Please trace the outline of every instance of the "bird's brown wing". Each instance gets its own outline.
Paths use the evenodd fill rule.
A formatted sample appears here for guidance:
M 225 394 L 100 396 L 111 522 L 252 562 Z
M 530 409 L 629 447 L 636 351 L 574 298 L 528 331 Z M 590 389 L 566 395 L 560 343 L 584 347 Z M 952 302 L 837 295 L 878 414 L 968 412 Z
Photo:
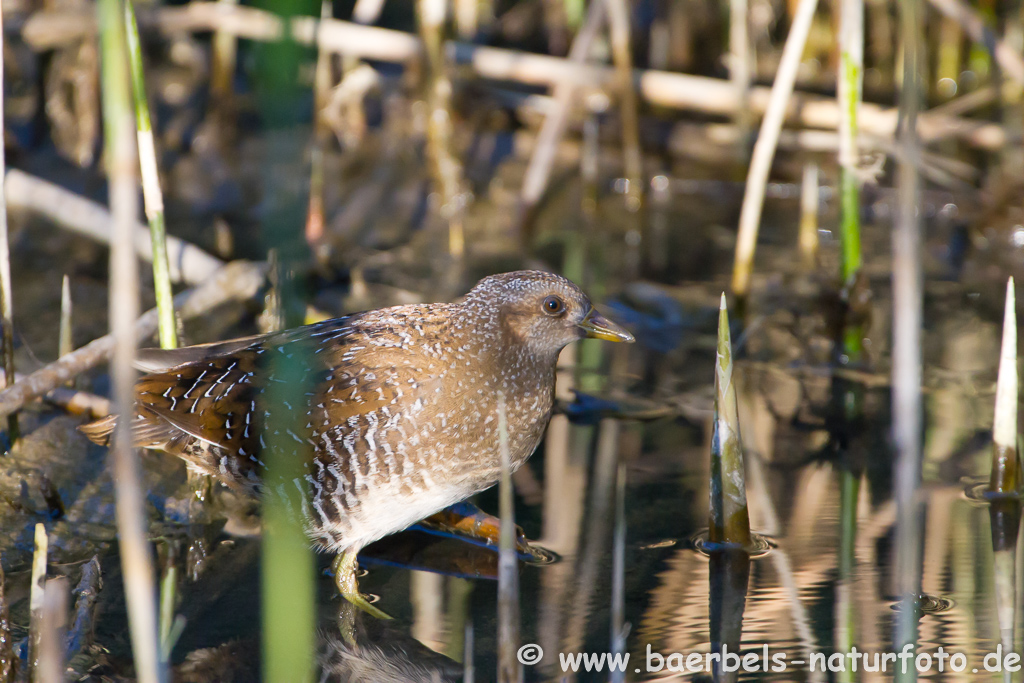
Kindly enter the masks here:
M 422 356 L 410 348 L 376 344 L 351 318 L 255 339 L 254 343 L 221 356 L 204 357 L 166 371 L 143 376 L 137 384 L 136 419 L 132 427 L 137 446 L 165 449 L 222 478 L 240 477 L 253 481 L 263 464 L 259 453 L 269 444 L 301 454 L 308 465 L 315 457 L 347 474 L 356 465 L 365 475 L 374 446 L 364 439 L 351 442 L 342 461 L 328 463 L 326 441 L 341 447 L 346 435 L 373 428 L 407 399 L 411 404 L 418 392 L 434 391 L 437 380 L 430 380 Z M 272 406 L 265 392 L 270 383 L 284 381 L 272 374 L 282 356 L 298 360 L 295 380 L 306 383 L 303 405 Z M 273 439 L 262 434 L 267 425 L 284 433 Z M 274 410 L 287 410 L 283 420 L 270 419 Z

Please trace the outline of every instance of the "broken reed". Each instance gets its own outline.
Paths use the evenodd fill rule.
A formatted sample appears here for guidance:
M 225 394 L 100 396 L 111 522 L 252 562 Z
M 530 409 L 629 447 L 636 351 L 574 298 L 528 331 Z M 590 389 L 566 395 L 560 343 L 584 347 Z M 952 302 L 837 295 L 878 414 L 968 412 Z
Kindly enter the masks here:
M 154 138 L 146 91 L 141 48 L 137 23 L 131 0 L 124 0 L 124 18 L 131 76 L 144 204 L 150 231 L 152 245 L 154 286 L 159 317 L 159 337 L 161 348 L 170 349 L 177 348 L 178 344 L 166 240 L 165 220 L 162 191 L 160 186 Z
M 715 396 L 712 447 L 711 487 L 709 539 L 713 544 L 731 544 L 745 548 L 750 546 L 750 528 L 745 489 L 745 473 L 739 427 L 737 398 L 733 375 L 733 361 L 726 300 L 724 292 L 721 297 L 715 371 Z
M 42 633 L 43 610 L 47 569 L 48 547 L 48 536 L 43 523 L 36 523 L 34 533 L 34 550 L 31 571 L 30 598 L 30 622 L 27 660 L 29 673 L 28 680 L 37 680 L 37 667 L 39 662 Z

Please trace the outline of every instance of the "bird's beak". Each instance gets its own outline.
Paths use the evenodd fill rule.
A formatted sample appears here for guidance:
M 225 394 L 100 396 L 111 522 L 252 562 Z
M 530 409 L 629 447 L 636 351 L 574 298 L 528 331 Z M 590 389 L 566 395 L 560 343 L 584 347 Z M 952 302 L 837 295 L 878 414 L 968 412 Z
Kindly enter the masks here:
M 633 343 L 636 339 L 629 332 L 600 315 L 595 309 L 591 308 L 583 320 L 577 326 L 585 331 L 585 337 L 617 342 Z

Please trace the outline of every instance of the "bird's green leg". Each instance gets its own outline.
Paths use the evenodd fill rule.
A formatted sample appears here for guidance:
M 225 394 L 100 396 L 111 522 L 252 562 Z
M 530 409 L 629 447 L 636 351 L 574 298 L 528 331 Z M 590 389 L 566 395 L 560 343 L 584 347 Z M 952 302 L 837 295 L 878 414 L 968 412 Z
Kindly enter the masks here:
M 391 617 L 370 603 L 358 590 L 356 574 L 357 566 L 357 551 L 347 550 L 337 555 L 332 565 L 336 585 L 339 591 L 346 600 L 372 616 L 381 619 L 391 619 Z

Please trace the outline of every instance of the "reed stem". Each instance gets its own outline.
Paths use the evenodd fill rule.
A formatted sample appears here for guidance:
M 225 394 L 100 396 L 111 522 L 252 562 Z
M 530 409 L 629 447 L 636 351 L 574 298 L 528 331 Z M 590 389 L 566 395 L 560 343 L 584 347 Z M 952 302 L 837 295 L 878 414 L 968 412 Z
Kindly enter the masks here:
M 313 99 L 314 103 L 314 119 L 311 155 L 310 187 L 305 234 L 306 240 L 312 251 L 317 252 L 324 235 L 325 218 L 324 214 L 325 156 L 325 149 L 330 137 L 330 128 L 325 119 L 324 113 L 327 106 L 332 85 L 332 54 L 321 48 L 318 52 L 315 70 Z M 333 0 L 324 0 L 321 4 L 321 19 L 325 20 L 333 17 Z
M 6 593 L 6 581 L 4 572 L 0 561 L 0 683 L 14 683 L 17 659 L 14 653 L 9 604 Z
M 818 234 L 819 182 L 819 168 L 816 162 L 810 161 L 804 165 L 801 190 L 801 215 L 798 242 L 802 265 L 808 270 L 812 270 L 816 266 L 819 243 Z
M 57 577 L 46 581 L 44 590 L 39 648 L 40 652 L 36 680 L 40 683 L 62 683 L 66 680 L 65 657 L 65 636 L 69 598 L 69 589 L 67 577 Z
M 58 353 L 60 358 L 74 351 L 73 342 L 72 315 L 73 308 L 73 304 L 71 296 L 69 277 L 65 274 L 62 281 L 61 309 L 60 318 Z
M 749 21 L 748 0 L 729 0 L 729 73 L 735 92 L 737 107 L 734 113 L 733 121 L 739 132 L 737 142 L 737 160 L 745 161 L 749 155 L 750 135 L 752 119 L 749 103 L 752 74 L 752 48 L 749 36 Z
M 1017 341 L 1017 328 L 1015 302 L 1014 280 L 1011 276 L 1007 282 L 1001 351 L 997 382 L 993 428 L 993 452 L 990 491 L 1002 494 L 1014 493 L 1021 490 L 1020 458 L 1017 449 L 1018 402 Z
M 626 529 L 625 507 L 626 465 L 620 461 L 617 468 L 615 483 L 615 520 L 613 534 L 611 621 L 611 651 L 613 655 L 620 655 L 625 652 L 627 631 L 625 623 L 625 551 Z M 612 672 L 611 683 L 622 683 L 626 680 L 624 669 Z
M 606 0 L 613 56 L 620 100 L 620 112 L 622 129 L 623 157 L 624 170 L 628 185 L 626 196 L 627 208 L 631 211 L 638 211 L 642 205 L 644 185 L 643 180 L 643 161 L 639 138 L 639 125 L 637 95 L 633 77 L 631 46 L 631 32 L 629 10 L 625 0 Z
M 798 68 L 817 5 L 817 0 L 800 0 L 784 47 L 781 61 L 773 84 L 769 101 L 753 151 L 740 215 L 732 283 L 733 294 L 745 300 L 749 293 L 757 237 L 767 182 L 789 100 L 794 88 Z
M 124 16 L 137 130 L 137 137 L 145 212 L 148 220 L 152 245 L 154 286 L 159 317 L 159 337 L 161 348 L 172 349 L 178 346 L 177 331 L 166 239 L 165 216 L 151 118 L 148 103 L 142 54 L 137 22 L 131 0 L 124 0 Z
M 894 466 L 894 494 L 897 504 L 896 555 L 893 573 L 894 591 L 905 607 L 898 613 L 894 636 L 895 652 L 916 641 L 919 610 L 913 608 L 921 585 L 921 564 L 922 508 L 919 493 L 921 470 L 921 335 L 923 298 L 922 281 L 923 276 L 919 214 L 919 177 L 920 149 L 917 128 L 917 117 L 920 105 L 921 72 L 923 66 L 920 0 L 904 0 L 898 4 L 904 67 L 899 107 L 901 111 L 898 145 L 901 149 L 897 172 L 898 209 L 893 234 L 893 339 L 892 370 L 893 438 L 896 454 Z M 911 666 L 907 674 L 897 674 L 897 680 L 916 680 L 916 671 Z
M 427 98 L 429 110 L 427 126 L 427 143 L 432 173 L 441 198 L 440 205 L 441 216 L 447 221 L 449 230 L 448 250 L 453 259 L 461 259 L 465 251 L 465 240 L 463 224 L 465 204 L 468 198 L 464 190 L 464 172 L 462 164 L 454 150 L 454 127 L 451 102 L 452 83 L 446 71 L 446 62 L 444 50 L 444 30 L 447 8 L 446 0 L 417 0 L 417 10 L 420 30 L 427 59 Z
M 34 549 L 31 573 L 30 596 L 30 620 L 27 663 L 28 663 L 29 680 L 36 680 L 40 655 L 47 568 L 48 546 L 48 536 L 43 523 L 37 523 L 35 527 L 34 540 Z
M 4 116 L 4 80 L 3 76 L 4 68 L 3 13 L 0 8 L 0 324 L 2 324 L 2 338 L 0 338 L 0 350 L 3 362 L 5 387 L 11 387 L 15 381 L 13 324 L 13 306 L 6 196 L 6 161 L 3 141 L 5 133 Z M 17 414 L 13 413 L 7 417 L 9 435 L 11 443 L 17 441 L 19 434 Z
M 744 548 L 750 545 L 750 529 L 745 487 L 745 471 L 739 427 L 737 397 L 733 377 L 732 351 L 725 294 L 721 298 L 715 371 L 715 400 L 714 433 L 712 439 L 712 469 L 709 538 L 713 544 L 735 544 Z
M 993 549 L 994 591 L 997 619 L 1004 649 L 1012 651 L 1016 613 L 1016 567 L 1018 538 L 1022 512 L 1022 504 L 1019 496 L 1021 489 L 1021 464 L 1017 446 L 1018 402 L 1019 380 L 1017 366 L 1017 330 L 1014 281 L 1010 276 L 1007 284 L 1002 342 L 996 392 L 996 398 L 993 428 L 993 453 L 990 483 L 990 518 Z
M 840 54 L 838 78 L 838 91 L 840 116 L 839 135 L 839 161 L 841 169 L 841 236 L 842 252 L 841 275 L 844 285 L 850 285 L 861 265 L 860 207 L 859 203 L 860 183 L 858 171 L 859 155 L 857 139 L 859 132 L 858 118 L 862 97 L 864 30 L 864 11 L 863 0 L 842 0 L 839 35 Z
M 138 178 L 136 174 L 137 157 L 126 45 L 125 11 L 119 0 L 98 0 L 98 11 L 102 56 L 101 85 L 111 214 L 113 221 L 110 264 L 110 311 L 112 334 L 115 344 L 111 370 L 116 413 L 130 415 L 134 402 L 135 322 L 138 316 L 138 266 L 134 246 L 134 229 L 137 213 Z M 137 453 L 134 448 L 130 420 L 119 420 L 113 441 L 112 452 L 116 499 L 116 512 L 121 560 L 136 676 L 140 683 L 160 683 L 166 679 L 166 670 L 160 665 L 155 586 L 151 550 L 147 539 L 148 525 Z
M 507 413 L 504 392 L 498 391 L 498 418 L 499 448 L 501 460 L 501 477 L 499 487 L 499 510 L 500 518 L 498 588 L 498 634 L 499 644 L 497 680 L 501 683 L 514 683 L 523 681 L 523 669 L 516 656 L 519 645 L 519 606 L 518 561 L 516 553 L 515 526 Z

